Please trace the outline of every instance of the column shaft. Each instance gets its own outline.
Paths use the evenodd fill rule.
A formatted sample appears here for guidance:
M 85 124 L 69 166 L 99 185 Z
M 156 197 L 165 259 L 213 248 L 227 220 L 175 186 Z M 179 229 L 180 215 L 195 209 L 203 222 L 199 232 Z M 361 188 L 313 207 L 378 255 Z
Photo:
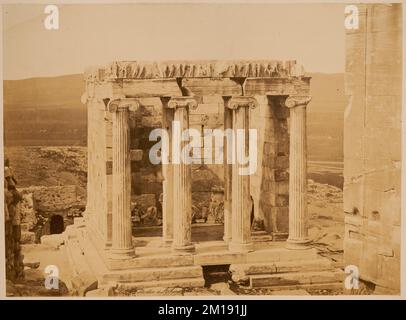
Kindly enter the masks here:
M 172 163 L 171 158 L 172 142 L 172 132 L 173 110 L 164 107 L 162 111 L 163 120 L 162 123 L 162 128 L 168 132 L 168 142 L 164 138 L 162 145 L 163 152 L 168 157 L 169 163 L 165 164 L 165 163 L 162 164 L 163 182 L 163 201 L 162 205 L 163 227 L 163 245 L 171 244 L 173 240 L 173 215 L 174 209 L 173 207 L 174 203 L 173 182 L 174 180 Z
M 189 105 L 195 106 L 195 101 L 186 97 L 173 98 L 168 104 L 174 111 L 174 123 L 180 126 L 172 131 L 173 139 L 172 145 L 173 177 L 173 241 L 172 248 L 174 253 L 183 254 L 193 252 L 195 248 L 191 240 L 192 201 L 191 196 L 191 165 L 183 162 L 185 155 L 182 155 L 183 151 L 187 152 L 187 148 L 184 148 L 188 142 L 182 138 L 183 132 L 189 128 Z
M 226 107 L 224 109 L 224 129 L 225 133 L 223 150 L 224 152 L 223 160 L 224 162 L 224 233 L 223 240 L 228 243 L 231 239 L 232 235 L 232 166 L 231 162 L 233 149 L 232 144 L 232 135 L 227 138 L 227 129 L 232 129 L 232 115 L 233 111 Z
M 307 147 L 306 112 L 306 106 L 310 99 L 303 100 L 294 100 L 294 102 L 286 103 L 290 110 L 290 153 L 289 184 L 289 236 L 287 242 L 289 248 L 308 248 L 304 245 L 309 242 L 308 234 L 307 199 Z
M 111 248 L 112 258 L 121 259 L 125 259 L 135 255 L 132 240 L 131 211 L 130 213 L 131 181 L 130 152 L 128 114 L 128 107 L 118 107 L 113 114 L 113 174 L 112 209 L 112 250 Z
M 88 124 L 87 149 L 88 156 L 87 175 L 87 197 L 86 214 L 85 219 L 93 226 L 94 221 L 93 220 L 94 215 L 93 200 L 93 187 L 94 189 L 93 180 L 93 152 L 94 154 L 93 145 L 94 138 L 93 135 L 93 125 L 94 119 L 93 112 L 93 106 L 91 100 L 88 103 L 88 113 L 87 111 L 88 120 L 87 118 Z
M 250 176 L 241 174 L 240 170 L 243 159 L 249 155 L 249 116 L 250 112 L 249 108 L 255 107 L 256 103 L 255 99 L 248 97 L 233 97 L 227 103 L 227 107 L 233 110 L 232 120 L 232 124 L 234 136 L 234 141 L 233 145 L 234 161 L 232 167 L 232 237 L 229 246 L 229 251 L 246 252 L 252 250 L 250 217 L 251 210 L 250 187 Z

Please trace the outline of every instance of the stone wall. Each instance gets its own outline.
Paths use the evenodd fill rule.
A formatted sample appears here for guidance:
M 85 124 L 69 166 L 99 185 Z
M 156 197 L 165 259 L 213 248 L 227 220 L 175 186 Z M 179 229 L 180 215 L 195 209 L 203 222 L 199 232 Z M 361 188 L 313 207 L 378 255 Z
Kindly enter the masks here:
M 357 5 L 360 11 L 360 25 L 358 30 L 349 30 L 346 34 L 346 94 L 351 98 L 345 113 L 344 144 L 344 200 L 345 222 L 344 256 L 346 265 L 356 265 L 359 269 L 361 279 L 373 282 L 383 290 L 399 292 L 400 282 L 400 235 L 401 173 L 401 113 L 402 31 L 401 4 L 374 4 L 372 5 Z
M 19 211 L 21 219 L 21 243 L 32 243 L 39 242 L 41 236 L 50 234 L 54 232 L 51 226 L 51 221 L 54 216 L 60 216 L 63 220 L 63 228 L 73 223 L 74 217 L 80 217 L 86 204 L 78 200 L 76 186 L 72 185 L 70 186 L 56 186 L 52 187 L 38 186 L 23 188 L 18 188 L 22 196 L 22 200 L 15 209 Z
M 6 279 L 13 280 L 24 277 L 24 273 L 23 256 L 21 252 L 20 238 L 21 234 L 19 225 L 13 225 L 12 221 L 5 221 L 5 240 L 6 262 Z
M 254 203 L 254 212 L 255 218 L 264 221 L 266 230 L 273 233 L 276 237 L 283 233 L 286 237 L 288 232 L 289 178 L 288 172 L 289 164 L 289 143 L 288 122 L 289 110 L 279 103 L 283 102 L 276 98 L 268 98 L 265 96 L 257 96 L 256 98 L 259 103 L 257 108 L 251 110 L 251 128 L 256 128 L 258 133 L 258 165 L 256 173 L 252 175 L 250 180 L 251 188 L 251 193 Z
M 13 280 L 25 277 L 24 276 L 23 256 L 21 252 L 21 247 L 20 243 L 21 235 L 20 217 L 19 212 L 15 209 L 21 196 L 15 190 L 15 181 L 11 169 L 7 168 L 5 169 L 4 190 L 4 216 L 5 224 L 4 228 L 5 234 L 5 256 L 6 278 L 8 280 Z

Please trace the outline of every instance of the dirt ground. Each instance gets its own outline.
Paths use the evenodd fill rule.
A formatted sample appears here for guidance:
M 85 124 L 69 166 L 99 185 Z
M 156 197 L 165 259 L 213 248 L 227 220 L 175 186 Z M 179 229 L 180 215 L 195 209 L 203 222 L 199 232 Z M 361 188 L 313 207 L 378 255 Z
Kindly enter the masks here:
M 58 249 L 44 244 L 26 244 L 22 246 L 22 252 L 24 256 L 24 263 L 26 266 L 24 272 L 25 278 L 14 283 L 8 282 L 7 285 L 7 296 L 12 296 L 16 297 L 21 296 L 70 296 L 70 289 L 69 285 L 72 277 L 72 273 L 67 256 L 63 248 Z M 45 286 L 45 268 L 48 266 L 57 266 L 59 273 L 58 289 L 47 289 Z

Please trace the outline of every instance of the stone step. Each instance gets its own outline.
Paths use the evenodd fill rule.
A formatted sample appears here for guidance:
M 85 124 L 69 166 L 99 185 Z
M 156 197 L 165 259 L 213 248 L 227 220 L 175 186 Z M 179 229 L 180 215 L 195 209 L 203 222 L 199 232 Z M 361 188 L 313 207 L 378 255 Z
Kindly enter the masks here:
M 153 266 L 157 268 L 174 267 L 180 267 L 193 266 L 193 255 L 178 256 L 174 255 L 162 254 L 157 255 L 143 256 L 138 256 L 133 259 L 129 260 L 108 260 L 107 265 L 110 269 L 115 270 L 123 270 L 132 268 L 136 269 L 140 269 L 147 268 Z M 136 255 L 138 251 L 135 249 Z
M 153 281 L 131 282 L 126 282 L 118 283 L 117 289 L 118 291 L 123 290 L 130 290 L 128 291 L 140 289 L 157 287 L 166 288 L 187 288 L 204 287 L 205 282 L 203 278 L 185 278 L 183 279 L 175 279 L 165 280 Z
M 344 285 L 343 282 L 329 282 L 331 283 L 310 284 L 292 285 L 272 286 L 272 292 L 277 291 L 281 291 L 281 290 L 285 291 L 290 290 L 301 290 L 305 289 L 322 290 L 338 290 L 343 289 Z
M 157 268 L 152 268 L 138 269 L 118 271 L 111 271 L 101 277 L 101 283 L 116 282 L 146 282 L 167 280 L 186 279 L 203 279 L 202 267 L 198 266 L 189 266 L 187 267 L 179 267 Z
M 298 261 L 315 259 L 319 258 L 318 251 L 314 248 L 310 248 L 306 250 L 291 250 L 284 248 L 273 248 L 267 249 L 259 249 L 248 253 L 245 262 L 249 263 L 264 262 L 294 261 Z
M 334 271 L 307 272 L 280 273 L 268 275 L 254 275 L 250 276 L 250 288 L 261 287 L 271 287 L 276 286 L 280 287 L 287 286 L 298 286 L 311 284 L 342 283 L 345 274 L 340 270 L 332 270 Z
M 108 270 L 94 248 L 91 244 L 91 239 L 85 234 L 83 227 L 70 231 L 70 238 L 68 246 L 71 264 L 73 264 L 77 274 L 82 274 L 86 271 L 92 270 L 97 277 L 99 287 L 106 285 L 117 283 L 122 287 L 128 289 L 158 287 L 175 287 L 204 286 L 204 282 L 202 267 L 193 265 L 193 260 L 192 256 L 181 257 L 177 256 L 154 255 L 132 259 L 127 261 L 112 261 L 118 265 L 117 270 Z M 126 267 L 130 267 L 126 270 L 120 270 L 120 267 Z
M 332 269 L 332 264 L 330 260 L 326 258 L 317 258 L 319 259 L 305 260 L 299 262 L 295 261 L 266 262 L 253 263 L 243 264 L 235 264 L 230 266 L 230 271 L 233 272 L 243 273 L 247 275 L 265 274 L 284 273 L 292 272 L 315 271 L 322 271 Z
M 251 240 L 255 242 L 268 242 L 272 241 L 272 236 L 268 234 L 264 234 L 266 235 L 253 235 L 251 236 Z

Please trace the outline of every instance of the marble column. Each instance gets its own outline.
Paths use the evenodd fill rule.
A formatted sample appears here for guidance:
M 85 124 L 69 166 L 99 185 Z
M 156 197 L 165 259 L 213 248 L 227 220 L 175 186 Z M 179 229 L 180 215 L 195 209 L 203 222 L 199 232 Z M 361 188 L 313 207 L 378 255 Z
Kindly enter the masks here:
M 172 158 L 173 180 L 173 234 L 172 251 L 176 254 L 187 254 L 195 251 L 195 247 L 191 240 L 192 205 L 191 192 L 191 165 L 184 163 L 185 152 L 187 152 L 187 148 L 183 148 L 188 144 L 188 138 L 183 135 L 184 131 L 189 129 L 189 108 L 197 108 L 197 103 L 193 97 L 173 97 L 167 102 L 166 107 L 174 110 L 174 126 L 172 132 Z
M 94 188 L 93 177 L 94 177 L 93 160 L 94 150 L 93 146 L 94 142 L 94 134 L 93 125 L 95 120 L 94 117 L 94 107 L 91 99 L 87 104 L 88 109 L 87 116 L 88 114 L 87 121 L 88 125 L 87 148 L 87 157 L 88 155 L 87 164 L 87 200 L 85 220 L 87 221 L 89 226 L 92 228 L 94 227 L 94 207 L 93 203 L 94 199 L 93 194 L 94 194 L 92 189 Z
M 253 244 L 251 240 L 251 227 L 250 218 L 251 210 L 250 187 L 250 176 L 241 174 L 240 169 L 241 167 L 239 158 L 248 156 L 249 152 L 249 147 L 248 131 L 250 127 L 249 122 L 249 118 L 250 108 L 256 107 L 256 100 L 251 97 L 236 96 L 226 99 L 226 107 L 232 110 L 232 124 L 235 140 L 233 151 L 235 160 L 232 165 L 232 216 L 231 239 L 229 243 L 229 250 L 236 252 L 247 252 L 253 250 Z M 243 136 L 245 137 L 243 141 L 238 141 L 238 137 L 237 130 L 244 130 Z
M 232 166 L 231 162 L 233 149 L 232 146 L 232 135 L 227 137 L 227 130 L 230 129 L 232 130 L 232 110 L 225 106 L 224 111 L 224 130 L 225 134 L 224 139 L 223 153 L 224 169 L 224 234 L 223 239 L 226 243 L 230 242 L 232 235 Z
M 132 231 L 130 206 L 131 198 L 131 172 L 130 147 L 129 111 L 136 107 L 136 102 L 128 102 L 124 99 L 113 100 L 109 105 L 109 111 L 112 112 L 113 128 L 113 166 L 112 171 L 113 175 L 112 180 L 112 236 L 111 259 L 128 259 L 135 256 L 135 251 L 132 242 Z
M 290 110 L 290 144 L 289 167 L 289 234 L 287 242 L 287 247 L 293 249 L 306 249 L 309 242 L 308 233 L 307 198 L 307 147 L 306 112 L 306 107 L 312 98 L 308 96 L 291 96 L 286 99 L 285 104 Z
M 172 125 L 174 114 L 173 109 L 166 108 L 164 103 L 163 105 L 162 114 L 162 129 L 168 133 L 168 140 L 163 139 L 162 144 L 162 152 L 163 156 L 167 157 L 168 163 L 162 163 L 163 185 L 162 214 L 163 222 L 162 239 L 162 243 L 164 246 L 168 246 L 172 244 L 173 240 L 173 214 L 174 210 L 173 205 L 174 198 L 173 189 L 173 169 L 171 161 L 171 155 Z

